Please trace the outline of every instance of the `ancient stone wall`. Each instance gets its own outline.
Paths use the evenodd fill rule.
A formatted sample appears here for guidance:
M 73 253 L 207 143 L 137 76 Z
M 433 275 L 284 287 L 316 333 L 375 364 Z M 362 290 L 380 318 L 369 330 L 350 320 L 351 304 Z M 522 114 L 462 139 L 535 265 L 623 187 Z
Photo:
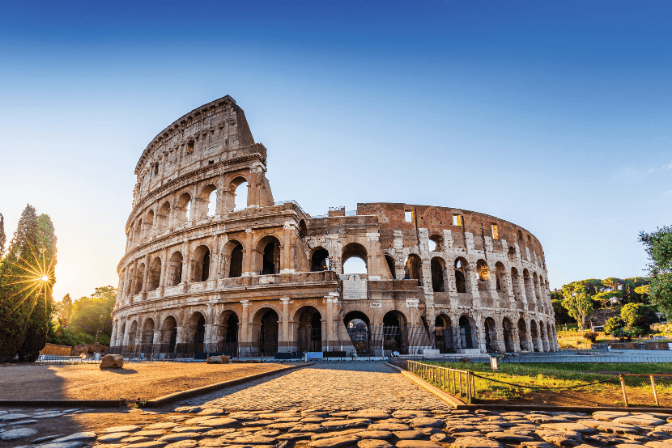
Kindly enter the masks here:
M 118 268 L 120 279 L 111 350 L 170 353 L 225 352 L 242 356 L 302 351 L 341 351 L 378 355 L 395 351 L 409 353 L 431 350 L 447 353 L 546 351 L 558 349 L 543 250 L 537 238 L 515 224 L 484 214 L 455 208 L 383 203 L 358 204 L 356 212 L 333 207 L 327 215 L 311 217 L 294 201 L 275 203 L 266 176 L 266 148 L 254 142 L 242 109 L 228 96 L 191 111 L 160 133 L 143 153 L 137 165 L 133 207 L 126 226 L 127 248 Z M 344 266 L 352 258 L 363 261 L 362 272 L 346 273 Z M 235 209 L 236 196 L 246 194 L 247 202 Z

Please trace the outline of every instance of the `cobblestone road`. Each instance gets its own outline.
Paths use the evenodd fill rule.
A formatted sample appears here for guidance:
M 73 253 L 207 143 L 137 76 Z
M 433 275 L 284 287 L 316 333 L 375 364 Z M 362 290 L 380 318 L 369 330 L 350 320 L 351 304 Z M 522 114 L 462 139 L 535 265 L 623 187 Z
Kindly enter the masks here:
M 446 410 L 450 407 L 430 393 L 414 384 L 397 372 L 380 362 L 324 362 L 270 379 L 266 378 L 253 383 L 230 388 L 188 401 L 187 404 L 208 407 L 222 407 L 233 410 L 270 410 L 299 409 L 352 410 L 372 408 L 387 409 L 407 409 Z

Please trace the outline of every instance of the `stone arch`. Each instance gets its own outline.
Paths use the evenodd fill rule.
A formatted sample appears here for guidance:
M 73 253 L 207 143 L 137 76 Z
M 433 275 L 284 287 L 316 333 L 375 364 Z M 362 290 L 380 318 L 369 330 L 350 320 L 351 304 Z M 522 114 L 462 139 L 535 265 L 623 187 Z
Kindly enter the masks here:
M 456 289 L 457 293 L 466 293 L 470 292 L 469 286 L 469 282 L 467 281 L 468 275 L 468 263 L 466 259 L 462 257 L 458 257 L 454 262 L 454 266 L 456 285 Z
M 266 235 L 259 240 L 256 246 L 256 270 L 261 275 L 268 275 L 277 274 L 280 272 L 281 246 L 279 239 L 273 235 Z
M 143 288 L 145 265 L 144 263 L 140 263 L 137 270 L 135 278 L 134 295 L 142 292 Z
M 239 342 L 239 334 L 240 322 L 237 314 L 232 310 L 224 310 L 221 314 L 219 320 L 220 324 L 219 331 L 219 343 L 217 351 L 222 353 L 226 353 L 232 356 L 236 356 L 238 352 Z
M 496 324 L 495 320 L 491 317 L 487 317 L 484 321 L 484 337 L 486 348 L 486 352 L 499 352 L 499 341 L 498 341 Z
M 384 350 L 396 351 L 402 354 L 408 353 L 408 347 L 407 320 L 405 314 L 397 310 L 393 310 L 386 313 L 383 318 L 383 344 Z
M 511 263 L 515 263 L 517 262 L 516 255 L 516 251 L 515 247 L 511 246 L 509 246 L 507 254 L 509 262 Z
M 142 223 L 143 223 L 142 219 L 139 219 L 136 223 L 134 232 L 133 241 L 134 244 L 140 243 L 142 240 L 142 232 L 143 234 Z
M 513 289 L 513 293 L 516 304 L 519 309 L 523 308 L 522 306 L 524 302 L 524 297 L 522 289 L 521 291 L 520 277 L 518 271 L 515 267 L 512 267 L 511 272 L 511 281 Z
M 385 259 L 390 272 L 391 276 L 392 279 L 396 279 L 396 270 L 394 258 L 390 255 L 385 254 Z
M 176 205 L 174 210 L 175 214 L 175 222 L 178 226 L 187 222 L 190 218 L 189 214 L 191 210 L 191 198 L 190 194 L 185 192 L 181 194 Z
M 144 221 L 144 224 L 143 239 L 146 239 L 152 236 L 152 230 L 153 230 L 155 214 L 153 210 L 149 210 Z
M 303 306 L 295 312 L 293 320 L 296 327 L 296 331 L 297 351 L 302 353 L 305 352 L 315 352 L 322 351 L 322 317 L 320 312 L 314 306 Z
M 196 310 L 191 313 L 184 326 L 183 329 L 185 348 L 187 353 L 204 353 L 205 331 L 206 318 L 203 312 Z
M 478 287 L 479 291 L 487 291 L 490 279 L 490 270 L 488 265 L 486 261 L 482 259 L 479 259 L 476 266 L 478 278 Z
M 210 275 L 211 253 L 209 247 L 206 245 L 200 245 L 194 250 L 192 258 L 192 282 L 198 282 L 207 281 Z
M 525 320 L 522 316 L 518 321 L 518 331 L 519 337 L 520 347 L 522 351 L 530 351 L 530 347 L 528 346 L 527 327 Z
M 150 317 L 145 320 L 143 327 L 141 339 L 140 343 L 142 344 L 143 348 L 142 352 L 152 352 L 154 337 L 155 326 L 154 319 Z
M 496 286 L 496 291 L 501 291 L 504 295 L 508 294 L 508 285 L 506 281 L 506 270 L 502 262 L 498 262 L 495 264 Z
M 405 279 L 409 279 L 418 280 L 419 284 L 422 285 L 422 262 L 419 256 L 415 254 L 409 254 L 405 262 L 404 267 L 404 271 Z
M 126 321 L 124 320 L 121 324 L 121 329 L 120 333 L 117 334 L 116 343 L 117 346 L 122 346 L 124 345 L 124 341 L 126 330 Z
M 531 319 L 530 324 L 530 332 L 532 340 L 532 344 L 531 351 L 537 352 L 541 352 L 542 351 L 541 346 L 539 340 L 539 334 L 537 330 L 537 325 L 535 321 Z
M 524 268 L 523 273 L 523 281 L 525 289 L 525 295 L 527 299 L 528 305 L 528 309 L 536 310 L 536 302 L 534 292 L 534 288 L 531 282 L 531 277 L 528 270 Z
M 176 251 L 172 253 L 172 254 L 168 262 L 167 269 L 167 286 L 176 286 L 182 282 L 183 270 L 183 256 L 180 251 Z
M 178 321 L 173 315 L 169 315 L 163 318 L 163 322 L 161 326 L 161 337 L 160 335 L 161 352 L 166 353 L 173 353 L 175 352 L 177 337 L 177 331 Z
M 158 289 L 160 285 L 161 267 L 161 258 L 157 256 L 151 261 L 150 268 L 148 274 L 148 286 L 147 290 L 152 291 Z
M 137 349 L 135 349 L 137 342 L 138 321 L 137 320 L 133 320 L 131 324 L 131 325 L 128 337 L 128 343 L 129 351 L 133 352 Z
M 226 190 L 227 194 L 226 201 L 226 211 L 230 212 L 247 208 L 249 195 L 248 194 L 249 187 L 248 179 L 241 175 L 239 175 L 232 179 L 229 183 Z
M 157 224 L 156 222 L 157 233 L 161 233 L 165 231 L 169 228 L 169 222 L 170 218 L 171 208 L 170 202 L 166 201 L 161 206 L 158 211 L 156 216 Z
M 446 286 L 447 282 L 446 276 L 445 261 L 440 257 L 433 257 L 431 260 L 431 264 L 432 286 L 433 292 L 446 292 L 447 290 Z
M 440 252 L 444 251 L 445 247 L 444 246 L 444 241 L 443 237 L 439 234 L 433 234 L 429 236 L 428 241 L 429 251 L 432 252 Z
M 477 333 L 474 321 L 471 317 L 465 314 L 460 317 L 458 323 L 460 331 L 461 347 L 465 349 L 472 349 L 475 347 L 474 340 L 477 340 Z
M 316 272 L 321 271 L 325 271 L 330 269 L 329 262 L 329 252 L 324 248 L 320 246 L 316 248 L 312 251 L 311 260 L 311 271 Z
M 275 354 L 278 350 L 279 340 L 279 315 L 277 311 L 271 307 L 267 306 L 263 306 L 254 314 L 252 326 L 252 343 L 253 349 L 256 345 L 256 351 L 263 356 L 267 356 Z
M 436 345 L 440 352 L 441 353 L 455 353 L 454 346 L 452 329 L 452 325 L 450 317 L 444 314 L 438 314 L 435 319 L 435 335 Z
M 360 273 L 358 272 L 346 272 L 346 263 L 352 258 L 357 258 L 363 261 L 366 269 L 366 273 L 368 273 L 368 254 L 366 249 L 361 244 L 357 243 L 348 243 L 343 249 L 342 253 L 341 262 L 343 273 Z
M 224 271 L 224 277 L 233 278 L 242 276 L 243 269 L 244 249 L 242 243 L 234 239 L 229 239 L 224 246 L 222 252 L 222 263 Z
M 371 336 L 371 323 L 369 317 L 364 313 L 360 311 L 349 311 L 344 317 L 344 323 L 351 341 L 358 355 L 369 354 L 370 352 Z
M 504 353 L 511 353 L 517 351 L 514 343 L 515 341 L 515 331 L 513 325 L 508 317 L 504 317 L 502 321 L 503 338 L 504 346 Z
M 216 215 L 217 213 L 217 187 L 213 184 L 207 184 L 201 191 L 199 197 L 199 205 L 198 216 L 197 220 Z
M 542 351 L 547 352 L 549 351 L 549 338 L 548 340 L 547 335 L 546 328 L 544 323 L 541 319 L 539 322 L 539 331 L 541 343 Z
M 133 284 L 135 280 L 135 271 L 134 266 L 130 266 L 128 269 L 128 273 L 126 281 L 126 295 L 128 298 L 132 298 L 134 292 L 133 289 Z

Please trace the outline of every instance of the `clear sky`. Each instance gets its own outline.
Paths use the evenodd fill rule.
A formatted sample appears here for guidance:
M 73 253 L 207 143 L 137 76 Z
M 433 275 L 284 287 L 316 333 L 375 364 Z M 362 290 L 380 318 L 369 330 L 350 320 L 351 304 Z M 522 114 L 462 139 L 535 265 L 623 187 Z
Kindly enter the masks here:
M 0 2 L 0 207 L 10 237 L 27 202 L 53 218 L 58 239 L 55 297 L 90 295 L 96 286 L 118 283 L 116 268 L 125 248 L 124 226 L 131 208 L 135 164 L 148 142 L 167 125 L 193 108 L 228 94 L 244 109 L 255 139 L 268 147 L 269 176 L 276 200 L 296 199 L 309 214 L 323 214 L 332 205 L 355 209 L 357 202 L 401 202 L 457 207 L 487 213 L 521 225 L 538 237 L 544 247 L 552 289 L 575 279 L 641 276 L 647 260 L 637 234 L 672 222 L 672 2 L 666 1 L 366 1 L 301 1 L 130 2 L 4 1 Z

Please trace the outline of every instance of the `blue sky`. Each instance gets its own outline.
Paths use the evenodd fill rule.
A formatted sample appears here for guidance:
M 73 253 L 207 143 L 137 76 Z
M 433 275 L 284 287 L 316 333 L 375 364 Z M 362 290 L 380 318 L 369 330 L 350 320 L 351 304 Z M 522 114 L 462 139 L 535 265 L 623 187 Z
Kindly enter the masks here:
M 125 249 L 124 225 L 131 206 L 135 164 L 148 142 L 168 124 L 193 108 L 228 94 L 244 109 L 255 138 L 268 148 L 269 176 L 275 199 L 296 199 L 309 214 L 322 214 L 332 205 L 354 209 L 357 202 L 402 202 L 456 207 L 488 213 L 523 226 L 537 236 L 544 247 L 552 288 L 576 279 L 641 276 L 647 259 L 636 235 L 672 222 L 672 4 L 668 1 L 382 1 L 114 2 L 3 2 L 0 17 L 0 205 L 10 235 L 26 202 L 52 217 L 57 229 L 59 255 L 55 297 L 89 295 L 97 285 L 117 284 L 116 266 Z

